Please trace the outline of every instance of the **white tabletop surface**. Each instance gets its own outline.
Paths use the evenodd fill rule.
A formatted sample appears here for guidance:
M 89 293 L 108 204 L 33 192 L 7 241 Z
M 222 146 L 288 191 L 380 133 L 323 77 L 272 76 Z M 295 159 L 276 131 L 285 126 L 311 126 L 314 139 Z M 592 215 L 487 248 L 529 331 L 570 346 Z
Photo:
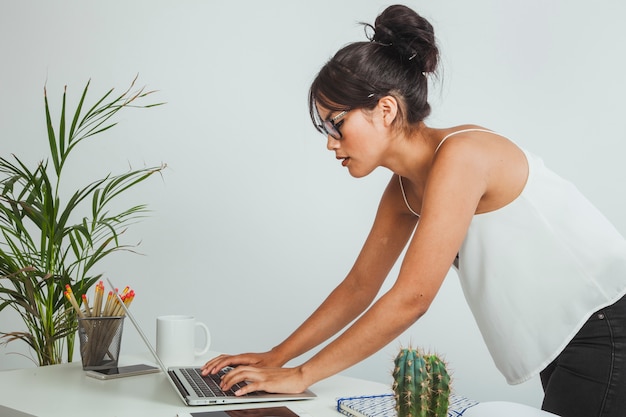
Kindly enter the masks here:
M 241 405 L 188 407 L 184 404 L 162 372 L 105 381 L 87 377 L 79 361 L 68 364 L 4 371 L 0 371 L 0 417 L 28 417 L 32 415 L 42 417 L 71 416 L 108 417 L 173 417 L 190 413 L 214 410 L 244 409 L 285 405 L 303 417 L 343 417 L 336 410 L 337 398 L 364 395 L 376 395 L 390 393 L 392 388 L 384 384 L 338 375 L 319 382 L 310 388 L 318 397 L 310 400 Z M 464 412 L 463 417 L 554 417 L 554 415 L 524 405 L 506 402 L 485 402 L 470 408 Z M 122 357 L 119 366 L 141 363 L 155 364 L 141 357 Z
M 312 386 L 311 390 L 319 397 L 311 400 L 298 401 L 283 403 L 190 407 L 183 404 L 162 372 L 104 381 L 85 376 L 80 361 L 66 364 L 6 371 L 0 372 L 0 416 L 11 417 L 11 409 L 43 417 L 64 416 L 123 417 L 127 416 L 174 417 L 178 414 L 211 410 L 237 409 L 264 406 L 286 405 L 304 417 L 341 416 L 336 410 L 336 399 L 343 396 L 372 395 L 391 392 L 389 387 L 384 384 L 342 376 L 334 376 Z M 119 365 L 139 363 L 151 363 L 151 361 L 122 358 Z

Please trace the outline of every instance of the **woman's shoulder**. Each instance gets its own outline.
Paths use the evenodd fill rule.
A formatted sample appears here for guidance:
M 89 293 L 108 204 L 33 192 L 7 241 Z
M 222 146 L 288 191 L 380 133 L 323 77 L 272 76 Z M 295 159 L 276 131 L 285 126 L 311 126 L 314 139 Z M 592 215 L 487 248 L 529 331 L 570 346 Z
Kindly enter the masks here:
M 447 148 L 451 150 L 450 153 L 458 155 L 457 151 L 461 150 L 465 156 L 470 156 L 469 154 L 476 152 L 486 155 L 492 152 L 497 154 L 508 151 L 518 155 L 523 152 L 510 138 L 499 132 L 479 125 L 466 124 L 444 129 L 437 129 L 437 143 L 435 151 L 437 154 Z
M 434 165 L 439 165 L 438 172 L 456 173 L 457 177 L 466 183 L 472 181 L 481 181 L 484 185 L 484 192 L 477 209 L 477 213 L 491 211 L 501 207 L 513 201 L 522 191 L 527 181 L 529 170 L 528 161 L 523 150 L 507 137 L 495 131 L 477 125 L 465 125 L 450 129 L 443 137 L 436 153 Z
M 464 124 L 451 127 L 436 129 L 440 138 L 439 146 L 443 145 L 449 138 L 489 138 L 500 137 L 509 140 L 506 136 L 492 129 L 480 125 L 470 124 Z

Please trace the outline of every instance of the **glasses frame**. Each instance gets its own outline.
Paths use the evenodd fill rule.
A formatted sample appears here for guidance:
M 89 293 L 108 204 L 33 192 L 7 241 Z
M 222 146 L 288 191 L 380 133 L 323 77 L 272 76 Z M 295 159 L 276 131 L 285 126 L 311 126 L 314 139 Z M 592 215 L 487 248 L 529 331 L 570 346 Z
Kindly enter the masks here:
M 350 110 L 344 110 L 335 116 L 329 119 L 323 120 L 318 126 L 320 130 L 324 132 L 328 136 L 330 136 L 337 140 L 342 139 L 342 134 L 339 129 L 343 123 L 343 120 L 337 121 L 345 116 Z

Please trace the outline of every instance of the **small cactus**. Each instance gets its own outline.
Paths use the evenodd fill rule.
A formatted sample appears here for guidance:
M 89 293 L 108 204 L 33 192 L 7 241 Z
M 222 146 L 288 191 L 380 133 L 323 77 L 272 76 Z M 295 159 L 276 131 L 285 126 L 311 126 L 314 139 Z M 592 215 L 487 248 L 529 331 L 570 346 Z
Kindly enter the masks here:
M 396 409 L 399 417 L 446 417 L 448 408 L 450 391 L 450 378 L 444 362 L 435 355 L 426 355 L 418 350 L 403 348 L 395 359 L 395 366 L 393 374 L 394 379 L 393 388 L 396 400 Z

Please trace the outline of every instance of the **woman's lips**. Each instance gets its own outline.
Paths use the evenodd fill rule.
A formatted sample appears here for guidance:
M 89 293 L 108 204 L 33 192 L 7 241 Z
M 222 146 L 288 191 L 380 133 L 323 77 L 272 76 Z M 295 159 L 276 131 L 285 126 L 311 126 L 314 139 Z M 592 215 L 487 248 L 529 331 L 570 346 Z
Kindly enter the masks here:
M 347 166 L 348 163 L 350 158 L 348 157 L 337 157 L 337 159 L 341 160 L 341 163 L 343 167 Z

